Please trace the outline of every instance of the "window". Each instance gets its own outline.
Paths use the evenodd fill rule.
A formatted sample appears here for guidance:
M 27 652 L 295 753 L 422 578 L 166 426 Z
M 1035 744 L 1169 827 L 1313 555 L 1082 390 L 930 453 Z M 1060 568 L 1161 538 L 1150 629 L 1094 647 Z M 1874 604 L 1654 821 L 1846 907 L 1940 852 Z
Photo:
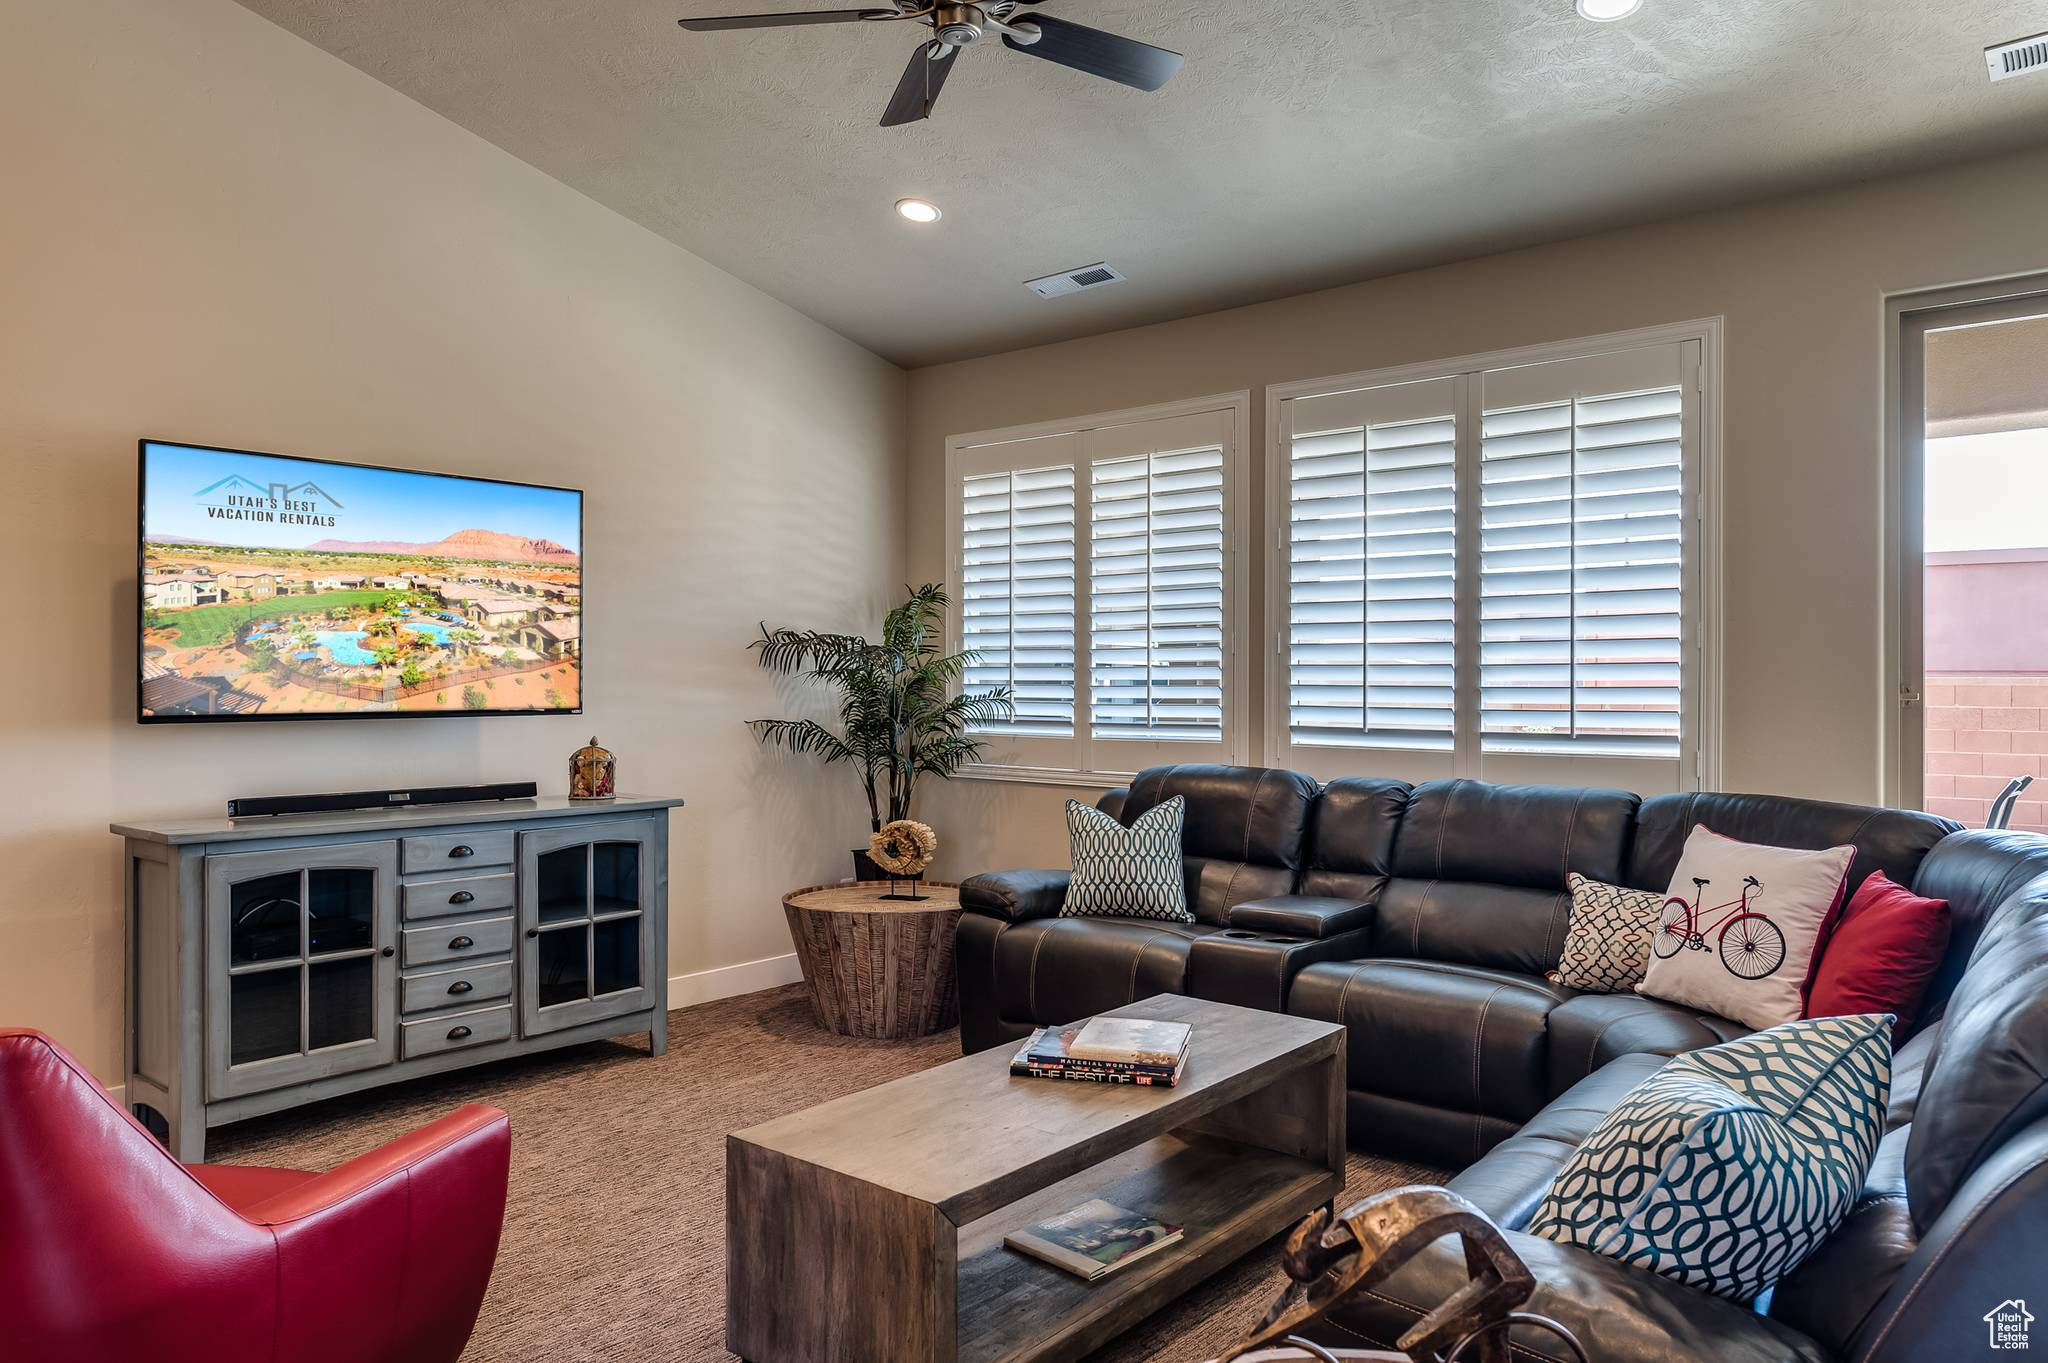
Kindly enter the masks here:
M 967 689 L 1010 688 L 1017 704 L 1013 719 L 988 729 L 987 768 L 1015 774 L 1116 776 L 1162 761 L 1242 761 L 1236 717 L 1243 693 L 1237 644 L 1240 563 L 1235 544 L 1241 435 L 1248 402 L 1242 395 L 1021 431 L 957 438 L 949 443 L 954 587 L 960 645 L 979 654 L 964 678 Z
M 1610 783 L 1650 792 L 1698 787 L 1707 757 L 1706 593 L 1704 356 L 1718 329 L 1700 323 L 1656 339 L 1627 337 L 1272 389 L 1278 543 L 1285 572 L 1275 578 L 1274 761 L 1322 776 L 1379 771 L 1416 780 L 1460 774 L 1484 779 Z

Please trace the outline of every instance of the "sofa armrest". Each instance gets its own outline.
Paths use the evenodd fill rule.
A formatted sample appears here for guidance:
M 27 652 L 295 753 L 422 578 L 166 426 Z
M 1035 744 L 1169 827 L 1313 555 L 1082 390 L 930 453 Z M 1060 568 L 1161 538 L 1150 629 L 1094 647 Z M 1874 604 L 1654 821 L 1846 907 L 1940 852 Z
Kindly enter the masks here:
M 1096 808 L 1122 822 L 1122 812 L 1130 793 L 1128 787 L 1120 787 L 1103 792 L 1096 800 Z
M 273 1325 L 279 1358 L 338 1358 L 333 1339 L 338 1328 L 349 1332 L 348 1357 L 366 1359 L 454 1360 L 470 1336 L 494 1267 L 505 1210 L 511 1140 L 507 1116 L 494 1108 L 472 1104 L 341 1166 L 241 1210 L 242 1217 L 271 1231 L 276 1245 L 276 1315 Z
M 1041 869 L 983 873 L 962 882 L 959 892 L 962 909 L 1013 923 L 1057 916 L 1063 906 L 1071 876 L 1070 871 Z
M 1229 910 L 1228 925 L 1233 928 L 1319 940 L 1370 926 L 1374 916 L 1373 905 L 1353 899 L 1300 895 L 1283 895 L 1240 903 Z

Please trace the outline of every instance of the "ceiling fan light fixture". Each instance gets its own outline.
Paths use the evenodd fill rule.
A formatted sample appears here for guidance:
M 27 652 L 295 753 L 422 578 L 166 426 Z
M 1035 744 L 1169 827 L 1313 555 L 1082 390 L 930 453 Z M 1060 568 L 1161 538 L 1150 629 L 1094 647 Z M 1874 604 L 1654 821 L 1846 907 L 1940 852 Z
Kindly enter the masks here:
M 1611 22 L 1627 18 L 1641 9 L 1643 0 L 1576 0 L 1576 9 L 1581 17 L 1591 22 Z
M 896 200 L 895 209 L 898 214 L 907 220 L 915 223 L 926 224 L 938 221 L 942 216 L 941 210 L 935 205 L 925 200 L 912 197 Z

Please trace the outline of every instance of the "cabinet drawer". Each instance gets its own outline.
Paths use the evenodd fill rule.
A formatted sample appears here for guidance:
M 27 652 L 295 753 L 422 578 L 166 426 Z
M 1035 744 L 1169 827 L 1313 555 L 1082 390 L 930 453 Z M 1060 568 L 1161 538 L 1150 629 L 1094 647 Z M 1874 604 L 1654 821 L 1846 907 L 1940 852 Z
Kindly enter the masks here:
M 468 877 L 409 882 L 401 888 L 403 914 L 407 921 L 507 909 L 513 906 L 515 894 L 515 875 L 507 872 Z
M 401 868 L 404 874 L 453 869 L 462 870 L 478 866 L 510 866 L 514 860 L 515 835 L 511 830 L 408 837 L 402 839 Z
M 512 990 L 512 962 L 496 962 L 406 976 L 401 982 L 402 1011 L 411 1014 L 482 1003 L 509 997 Z
M 512 1010 L 509 1004 L 498 1007 L 402 1024 L 402 1054 L 404 1058 L 414 1058 L 446 1051 L 506 1040 L 512 1035 Z
M 512 917 L 505 916 L 467 922 L 457 921 L 403 929 L 402 965 L 409 967 L 510 953 L 515 934 Z

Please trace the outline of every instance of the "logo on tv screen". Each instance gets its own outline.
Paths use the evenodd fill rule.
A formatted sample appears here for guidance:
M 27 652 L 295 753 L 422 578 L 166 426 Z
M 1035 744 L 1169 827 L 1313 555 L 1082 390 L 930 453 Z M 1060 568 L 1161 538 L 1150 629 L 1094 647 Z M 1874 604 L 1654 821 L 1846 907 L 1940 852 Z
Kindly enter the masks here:
M 238 473 L 221 479 L 193 494 L 211 519 L 332 527 L 339 523 L 335 513 L 343 509 L 342 503 L 310 480 L 297 483 L 272 482 L 266 486 Z

